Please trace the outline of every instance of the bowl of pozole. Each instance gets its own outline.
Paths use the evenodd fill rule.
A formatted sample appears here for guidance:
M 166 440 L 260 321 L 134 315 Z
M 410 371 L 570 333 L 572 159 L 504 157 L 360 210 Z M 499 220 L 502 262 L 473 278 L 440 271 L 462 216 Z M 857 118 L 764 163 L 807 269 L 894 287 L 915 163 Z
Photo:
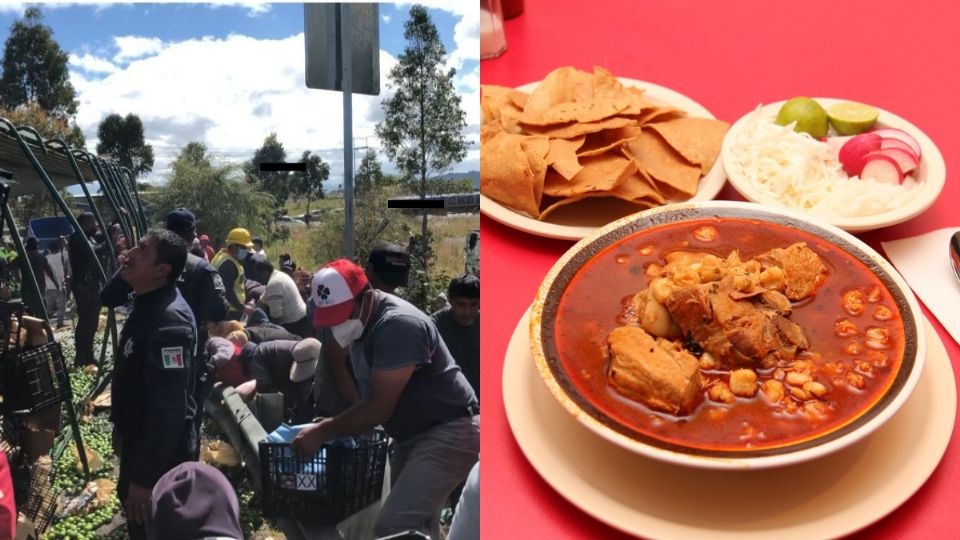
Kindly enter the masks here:
M 716 469 L 766 468 L 801 462 L 834 452 L 864 438 L 889 420 L 911 395 L 923 369 L 925 350 L 922 316 L 913 294 L 893 267 L 867 245 L 842 230 L 794 212 L 747 203 L 717 201 L 655 208 L 614 222 L 576 244 L 550 269 L 533 304 L 530 332 L 533 356 L 542 380 L 567 411 L 593 432 L 638 454 L 673 463 Z

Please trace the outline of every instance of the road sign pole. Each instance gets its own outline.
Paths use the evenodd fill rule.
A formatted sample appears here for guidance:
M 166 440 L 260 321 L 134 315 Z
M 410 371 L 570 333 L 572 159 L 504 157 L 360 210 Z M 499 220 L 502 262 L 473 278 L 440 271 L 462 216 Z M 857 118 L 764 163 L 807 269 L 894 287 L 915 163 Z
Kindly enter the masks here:
M 353 189 L 353 148 L 352 125 L 352 91 L 350 17 L 351 6 L 342 2 L 338 7 L 340 14 L 340 33 L 339 40 L 341 47 L 341 84 L 343 97 L 344 185 L 344 257 L 351 260 L 354 255 L 354 212 Z

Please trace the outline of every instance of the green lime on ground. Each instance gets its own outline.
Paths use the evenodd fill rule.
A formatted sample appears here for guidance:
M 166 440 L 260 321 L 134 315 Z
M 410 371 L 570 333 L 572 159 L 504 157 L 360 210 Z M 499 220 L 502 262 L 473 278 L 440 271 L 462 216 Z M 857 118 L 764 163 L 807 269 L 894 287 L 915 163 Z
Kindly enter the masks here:
M 875 108 L 864 104 L 853 102 L 841 102 L 834 105 L 830 106 L 827 112 L 829 120 L 839 135 L 855 135 L 866 132 L 874 126 L 877 121 L 880 112 Z
M 776 121 L 777 125 L 787 125 L 796 121 L 795 132 L 805 132 L 818 139 L 826 136 L 828 131 L 828 118 L 827 113 L 820 104 L 808 97 L 795 97 L 784 103 L 777 115 Z

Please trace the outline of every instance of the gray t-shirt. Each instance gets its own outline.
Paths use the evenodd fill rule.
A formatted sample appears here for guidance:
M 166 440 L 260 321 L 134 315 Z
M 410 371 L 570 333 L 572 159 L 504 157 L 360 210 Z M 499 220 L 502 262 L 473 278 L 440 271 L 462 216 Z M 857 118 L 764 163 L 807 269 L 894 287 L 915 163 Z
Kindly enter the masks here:
M 370 396 L 370 376 L 372 371 L 395 369 L 412 365 L 417 366 L 402 392 L 392 415 L 384 424 L 386 431 L 394 438 L 401 441 L 437 425 L 468 415 L 468 409 L 478 410 L 478 401 L 469 383 L 454 360 L 431 319 L 414 306 L 402 299 L 379 290 L 380 304 L 362 338 L 351 345 L 350 354 L 355 375 L 362 399 Z

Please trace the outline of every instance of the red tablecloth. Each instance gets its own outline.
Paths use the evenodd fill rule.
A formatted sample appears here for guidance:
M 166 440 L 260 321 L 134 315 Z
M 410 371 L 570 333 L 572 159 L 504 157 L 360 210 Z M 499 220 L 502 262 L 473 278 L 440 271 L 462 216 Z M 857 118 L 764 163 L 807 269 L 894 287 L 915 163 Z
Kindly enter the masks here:
M 948 172 L 946 187 L 935 205 L 913 221 L 858 236 L 878 250 L 882 241 L 910 236 L 949 226 L 960 226 L 960 183 L 948 173 L 960 165 L 960 72 L 957 68 L 958 10 L 944 2 L 911 2 L 887 4 L 874 2 L 818 1 L 785 3 L 759 0 L 730 2 L 527 0 L 524 15 L 505 23 L 509 49 L 501 58 L 481 62 L 482 83 L 516 86 L 541 79 L 554 68 L 569 65 L 588 71 L 599 64 L 617 75 L 667 86 L 701 103 L 719 118 L 732 122 L 756 106 L 799 95 L 838 97 L 870 103 L 907 119 L 931 137 L 945 157 Z M 483 324 L 482 538 L 619 538 L 621 534 L 577 509 L 546 484 L 523 456 L 507 424 L 501 393 L 502 365 L 508 340 L 548 269 L 572 243 L 529 236 L 482 217 L 483 267 Z M 857 534 L 857 538 L 943 538 L 960 536 L 960 443 L 955 431 L 945 456 L 926 484 L 897 511 Z M 955 371 L 960 364 L 960 346 L 932 319 L 946 347 Z M 728 184 L 720 194 L 720 199 L 741 199 Z

